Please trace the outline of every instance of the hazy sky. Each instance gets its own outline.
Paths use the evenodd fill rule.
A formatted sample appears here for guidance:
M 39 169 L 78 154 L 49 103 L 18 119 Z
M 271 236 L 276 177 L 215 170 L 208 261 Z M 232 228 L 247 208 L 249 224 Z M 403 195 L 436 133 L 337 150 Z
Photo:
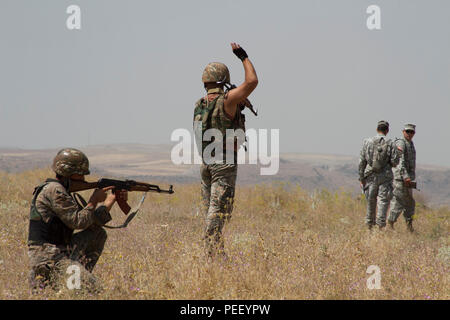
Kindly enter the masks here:
M 209 61 L 222 61 L 230 67 L 232 83 L 240 84 L 244 78 L 242 64 L 232 53 L 228 43 L 235 41 L 242 45 L 255 65 L 259 78 L 259 85 L 250 98 L 261 113 L 257 118 L 248 115 L 247 128 L 280 128 L 280 151 L 358 155 L 364 137 L 374 134 L 377 121 L 383 119 L 391 123 L 391 137 L 400 136 L 401 126 L 407 122 L 417 123 L 416 143 L 418 163 L 450 165 L 450 107 L 450 1 L 377 0 L 241 1 L 195 1 L 31 0 L 0 0 L 0 146 L 36 148 L 122 143 L 169 144 L 171 132 L 177 128 L 191 128 L 194 102 L 205 93 L 201 82 L 202 70 Z M 367 8 L 371 3 L 381 7 L 381 30 L 369 31 L 366 26 Z M 66 7 L 75 3 L 81 7 L 81 30 L 68 31 Z

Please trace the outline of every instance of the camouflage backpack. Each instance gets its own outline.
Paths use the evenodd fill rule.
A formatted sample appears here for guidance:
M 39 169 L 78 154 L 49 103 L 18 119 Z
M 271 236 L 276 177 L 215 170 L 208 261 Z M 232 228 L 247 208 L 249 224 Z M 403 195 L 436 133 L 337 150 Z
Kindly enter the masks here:
M 390 144 L 391 146 L 390 140 L 387 140 L 383 137 L 378 137 L 373 141 L 372 148 L 373 146 L 372 154 L 372 158 L 369 164 L 371 165 L 373 172 L 377 173 L 381 172 L 386 166 L 389 162 L 389 158 Z
M 201 146 L 198 144 L 198 149 L 201 150 L 202 154 L 207 145 L 211 143 L 210 141 L 203 141 L 202 138 L 207 130 L 213 128 L 220 130 L 224 140 L 224 152 L 225 154 L 227 140 L 226 131 L 228 129 L 235 129 L 233 130 L 241 129 L 245 132 L 245 116 L 238 105 L 234 119 L 230 119 L 226 114 L 224 108 L 225 93 L 220 92 L 219 96 L 209 102 L 204 98 L 200 98 L 195 105 L 194 114 L 194 122 L 199 120 L 202 124 L 201 137 L 196 136 L 196 140 L 199 144 L 201 142 Z M 246 141 L 241 141 L 234 136 L 234 141 L 235 151 Z M 196 134 L 200 134 L 199 130 Z M 211 93 L 212 90 L 208 91 Z

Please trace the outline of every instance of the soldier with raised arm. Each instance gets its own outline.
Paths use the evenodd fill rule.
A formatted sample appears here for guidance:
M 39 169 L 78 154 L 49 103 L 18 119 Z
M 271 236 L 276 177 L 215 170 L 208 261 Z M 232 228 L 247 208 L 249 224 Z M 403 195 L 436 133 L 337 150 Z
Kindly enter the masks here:
M 258 84 L 258 80 L 255 70 L 246 53 L 238 44 L 232 43 L 231 46 L 234 54 L 242 61 L 245 73 L 245 79 L 243 83 L 234 89 L 224 92 L 224 84 L 230 84 L 230 74 L 227 66 L 219 62 L 213 62 L 207 65 L 203 73 L 202 81 L 207 92 L 206 96 L 197 101 L 194 112 L 194 127 L 196 122 L 202 124 L 201 132 L 202 136 L 208 129 L 215 129 L 223 134 L 223 149 L 223 157 L 218 161 L 211 162 L 205 152 L 206 145 L 203 141 L 198 148 L 201 152 L 203 162 L 201 166 L 201 189 L 204 208 L 206 217 L 205 242 L 207 254 L 211 257 L 218 253 L 224 256 L 224 245 L 222 235 L 222 231 L 225 221 L 230 219 L 233 206 L 237 173 L 237 159 L 236 154 L 239 147 L 238 143 L 227 144 L 225 134 L 228 129 L 245 129 L 244 124 L 245 119 L 239 106 L 252 92 Z M 234 152 L 234 158 L 230 161 L 226 161 L 227 148 Z

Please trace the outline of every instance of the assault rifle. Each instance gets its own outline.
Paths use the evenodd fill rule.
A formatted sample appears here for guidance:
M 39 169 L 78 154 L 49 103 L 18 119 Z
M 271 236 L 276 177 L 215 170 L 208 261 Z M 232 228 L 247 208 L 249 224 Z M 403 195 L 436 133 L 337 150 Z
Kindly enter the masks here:
M 136 215 L 145 199 L 147 192 L 152 192 L 172 194 L 174 193 L 172 184 L 168 190 L 162 189 L 157 185 L 150 184 L 142 182 L 138 182 L 133 180 L 119 180 L 102 178 L 95 182 L 91 182 L 72 180 L 69 187 L 69 192 L 77 192 L 92 189 L 100 189 L 113 186 L 112 193 L 116 190 L 138 191 L 145 192 L 137 207 L 131 213 L 123 224 L 119 226 L 104 226 L 108 228 L 125 228 L 134 217 Z M 131 208 L 125 200 L 117 200 L 117 203 L 126 216 L 131 210 Z M 83 206 L 86 206 L 86 201 L 83 200 L 80 195 L 76 194 Z
M 167 191 L 162 189 L 157 185 L 154 185 L 142 182 L 138 182 L 133 180 L 118 180 L 112 179 L 102 178 L 95 182 L 90 182 L 74 180 L 71 180 L 71 184 L 69 190 L 71 192 L 75 192 L 98 188 L 101 189 L 107 187 L 114 186 L 116 190 L 138 191 L 147 192 L 151 191 L 152 192 L 165 193 L 172 194 L 174 193 L 172 184 Z
M 246 98 L 245 100 L 238 104 L 241 109 L 241 112 L 246 107 L 256 116 L 258 115 L 256 110 L 254 108 L 250 101 Z M 237 86 L 236 85 L 225 82 L 219 82 L 224 85 L 227 90 L 225 91 L 227 92 L 233 89 L 237 88 Z

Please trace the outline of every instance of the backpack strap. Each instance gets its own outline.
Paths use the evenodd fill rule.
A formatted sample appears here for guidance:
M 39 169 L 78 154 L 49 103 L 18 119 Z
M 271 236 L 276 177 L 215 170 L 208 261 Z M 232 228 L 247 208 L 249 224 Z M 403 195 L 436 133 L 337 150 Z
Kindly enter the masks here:
M 75 201 L 79 207 L 84 208 L 87 206 L 87 202 L 86 201 L 81 195 L 77 193 L 73 193 L 73 197 L 75 200 Z

